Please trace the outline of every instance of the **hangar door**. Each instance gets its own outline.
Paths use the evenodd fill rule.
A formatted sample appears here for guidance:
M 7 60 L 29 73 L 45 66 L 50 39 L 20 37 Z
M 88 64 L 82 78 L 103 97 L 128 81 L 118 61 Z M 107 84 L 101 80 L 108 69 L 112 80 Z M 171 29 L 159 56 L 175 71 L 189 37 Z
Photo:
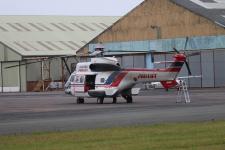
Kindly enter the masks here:
M 225 87 L 225 51 L 223 50 L 215 50 L 214 53 L 214 58 L 215 74 L 215 87 Z
M 145 55 L 132 55 L 130 56 L 123 56 L 122 59 L 122 64 L 123 68 L 145 68 L 146 64 L 145 66 Z
M 214 87 L 214 81 L 215 77 L 214 76 L 215 72 L 214 74 L 214 58 L 213 60 L 214 51 L 206 51 L 206 50 L 201 52 L 201 67 L 202 75 L 201 73 L 202 77 L 202 87 Z

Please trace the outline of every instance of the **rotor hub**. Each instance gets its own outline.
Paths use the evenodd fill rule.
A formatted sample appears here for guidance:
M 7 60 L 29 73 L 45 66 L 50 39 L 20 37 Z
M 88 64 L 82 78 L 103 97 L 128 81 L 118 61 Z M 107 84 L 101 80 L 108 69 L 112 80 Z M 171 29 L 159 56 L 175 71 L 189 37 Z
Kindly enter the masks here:
M 185 61 L 186 59 L 186 58 L 185 54 L 179 53 L 180 54 L 175 54 L 174 56 L 174 60 L 177 61 Z

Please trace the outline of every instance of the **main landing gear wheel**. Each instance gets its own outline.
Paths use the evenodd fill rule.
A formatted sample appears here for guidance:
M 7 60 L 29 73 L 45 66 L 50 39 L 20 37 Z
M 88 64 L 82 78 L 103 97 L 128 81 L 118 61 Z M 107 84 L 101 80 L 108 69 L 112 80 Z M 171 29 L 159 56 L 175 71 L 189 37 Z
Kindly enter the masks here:
M 131 95 L 124 95 L 122 96 L 125 100 L 126 98 L 127 103 L 133 103 L 133 100 Z
M 78 97 L 77 100 L 77 104 L 83 104 L 84 102 L 84 98 Z
M 128 94 L 127 99 L 127 103 L 133 103 L 133 101 L 132 96 L 129 96 Z
M 97 103 L 102 104 L 103 104 L 104 101 L 104 97 L 98 97 L 97 99 Z
M 113 104 L 116 104 L 117 102 L 117 97 L 113 97 Z

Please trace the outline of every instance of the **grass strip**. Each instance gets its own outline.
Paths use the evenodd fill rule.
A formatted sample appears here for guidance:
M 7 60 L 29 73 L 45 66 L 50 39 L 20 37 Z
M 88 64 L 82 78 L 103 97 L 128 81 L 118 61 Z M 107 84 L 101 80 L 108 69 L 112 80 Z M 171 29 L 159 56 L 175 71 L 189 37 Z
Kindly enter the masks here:
M 185 123 L 180 123 L 164 124 L 144 126 L 122 127 L 116 128 L 98 129 L 77 131 L 65 132 L 58 132 L 36 133 L 24 135 L 10 135 L 0 136 L 0 150 L 69 150 L 114 150 L 152 150 L 174 150 L 178 149 L 193 150 L 225 150 L 225 121 L 213 121 L 209 122 Z

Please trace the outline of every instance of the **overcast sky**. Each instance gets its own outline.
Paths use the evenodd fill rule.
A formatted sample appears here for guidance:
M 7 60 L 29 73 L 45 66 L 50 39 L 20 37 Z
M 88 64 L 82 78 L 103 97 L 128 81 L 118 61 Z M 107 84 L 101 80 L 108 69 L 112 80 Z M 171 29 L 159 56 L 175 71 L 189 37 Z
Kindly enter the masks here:
M 125 14 L 128 12 L 143 1 L 144 0 L 0 0 L 0 15 L 71 15 L 88 16 L 92 15 L 95 16 L 120 16 Z

